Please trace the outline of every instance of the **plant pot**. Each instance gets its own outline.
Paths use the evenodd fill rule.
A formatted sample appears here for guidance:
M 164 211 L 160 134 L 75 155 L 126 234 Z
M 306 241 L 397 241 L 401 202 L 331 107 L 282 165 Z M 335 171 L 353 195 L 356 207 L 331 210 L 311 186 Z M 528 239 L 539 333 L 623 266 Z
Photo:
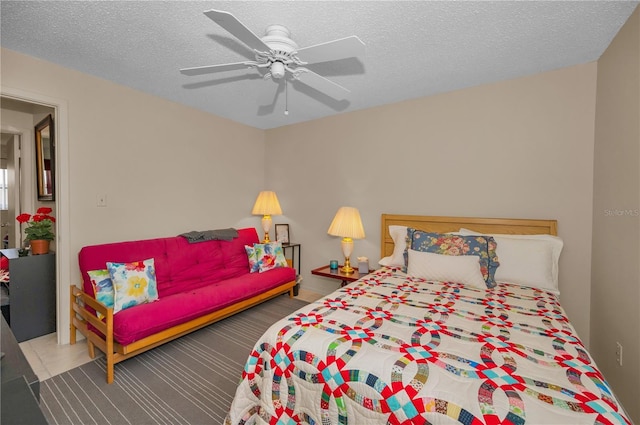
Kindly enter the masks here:
M 48 254 L 49 250 L 50 241 L 48 240 L 32 240 L 30 241 L 31 253 L 33 255 Z

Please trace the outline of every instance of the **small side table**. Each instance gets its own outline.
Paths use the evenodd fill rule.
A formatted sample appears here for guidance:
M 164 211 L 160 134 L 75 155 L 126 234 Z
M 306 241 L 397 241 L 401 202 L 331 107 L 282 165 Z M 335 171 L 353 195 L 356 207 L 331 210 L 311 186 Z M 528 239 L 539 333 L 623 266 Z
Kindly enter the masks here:
M 297 274 L 300 275 L 301 273 L 301 245 L 298 243 L 282 243 L 283 252 L 286 257 L 286 252 L 289 247 L 292 251 L 291 255 L 292 267 L 297 269 Z M 297 268 L 295 259 L 296 255 L 297 250 Z
M 347 274 L 343 273 L 340 269 L 341 265 L 340 264 L 337 270 L 332 270 L 329 265 L 326 265 L 315 269 L 311 271 L 311 274 L 329 278 L 342 280 L 341 285 L 344 286 L 348 284 L 357 280 L 366 275 L 367 274 L 359 274 L 357 267 L 352 274 Z M 368 271 L 372 272 L 373 270 Z

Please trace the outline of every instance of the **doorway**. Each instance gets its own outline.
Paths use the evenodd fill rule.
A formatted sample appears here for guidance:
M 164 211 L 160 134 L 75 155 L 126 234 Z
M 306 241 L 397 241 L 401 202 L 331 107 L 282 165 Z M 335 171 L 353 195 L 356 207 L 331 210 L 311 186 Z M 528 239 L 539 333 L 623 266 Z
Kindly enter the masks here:
M 69 344 L 69 338 L 69 292 L 68 285 L 72 280 L 70 274 L 69 234 L 68 169 L 67 155 L 68 151 L 68 139 L 67 100 L 49 97 L 15 88 L 0 86 L 0 96 L 2 111 L 1 129 L 3 133 L 19 134 L 21 142 L 20 163 L 20 207 L 23 212 L 33 213 L 41 206 L 49 207 L 56 210 L 55 239 L 51 247 L 55 250 L 55 276 L 53 285 L 55 286 L 56 331 L 58 344 Z M 57 143 L 56 149 L 60 154 L 56 159 L 56 202 L 39 202 L 36 190 L 35 125 L 48 115 L 52 115 L 57 125 L 55 131 Z
M 39 201 L 37 192 L 35 138 L 35 126 L 45 117 L 51 114 L 55 120 L 55 108 L 47 106 L 1 96 L 0 105 L 2 113 L 1 127 L 2 141 L 1 163 L 0 169 L 6 169 L 7 179 L 6 184 L 7 204 L 1 209 L 3 216 L 1 222 L 6 231 L 2 231 L 3 243 L 6 232 L 8 248 L 20 248 L 24 245 L 21 234 L 21 229 L 15 218 L 19 214 L 24 212 L 32 214 L 40 207 L 51 207 L 54 217 L 57 209 L 55 201 Z M 55 240 L 52 247 L 55 252 Z

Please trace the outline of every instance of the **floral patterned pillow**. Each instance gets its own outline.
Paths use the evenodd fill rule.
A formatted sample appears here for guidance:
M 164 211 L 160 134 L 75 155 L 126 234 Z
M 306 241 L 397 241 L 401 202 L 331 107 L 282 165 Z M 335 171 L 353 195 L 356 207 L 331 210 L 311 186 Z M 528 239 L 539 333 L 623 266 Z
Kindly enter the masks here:
M 493 237 L 482 235 L 467 236 L 426 232 L 411 228 L 407 228 L 407 242 L 408 248 L 418 251 L 447 255 L 475 255 L 479 257 L 481 272 L 488 288 L 496 287 L 495 272 L 499 265 L 498 258 L 496 254 L 496 243 Z
M 138 261 L 129 263 L 117 263 L 107 262 L 107 266 L 114 288 L 114 315 L 121 310 L 158 299 L 158 295 L 154 262 L 153 258 L 142 261 Z
M 260 272 L 260 273 L 279 267 L 288 267 L 288 265 L 280 242 L 270 242 L 272 243 L 259 244 L 255 244 L 251 247 L 245 244 L 245 248 L 249 259 L 250 271 L 251 273 Z
M 87 271 L 94 292 L 94 296 L 96 300 L 108 307 L 113 307 L 114 303 L 114 290 L 111 278 L 108 269 L 104 269 L 102 270 Z M 103 315 L 98 312 L 98 318 L 102 320 Z
M 256 253 L 254 246 L 245 245 L 245 250 L 247 254 L 249 263 L 250 273 L 255 273 L 260 271 L 260 266 L 257 260 Z

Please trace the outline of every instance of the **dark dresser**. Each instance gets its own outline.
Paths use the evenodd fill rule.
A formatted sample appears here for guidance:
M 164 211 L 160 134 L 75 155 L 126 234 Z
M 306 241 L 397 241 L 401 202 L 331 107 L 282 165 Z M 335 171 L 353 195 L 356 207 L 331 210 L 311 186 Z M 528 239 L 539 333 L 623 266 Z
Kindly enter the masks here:
M 7 312 L 9 326 L 19 343 L 33 338 L 52 333 L 56 331 L 56 266 L 55 253 L 19 257 L 16 249 L 0 250 L 1 254 L 9 259 L 9 270 L 10 280 L 8 284 L 8 303 L 2 310 Z

